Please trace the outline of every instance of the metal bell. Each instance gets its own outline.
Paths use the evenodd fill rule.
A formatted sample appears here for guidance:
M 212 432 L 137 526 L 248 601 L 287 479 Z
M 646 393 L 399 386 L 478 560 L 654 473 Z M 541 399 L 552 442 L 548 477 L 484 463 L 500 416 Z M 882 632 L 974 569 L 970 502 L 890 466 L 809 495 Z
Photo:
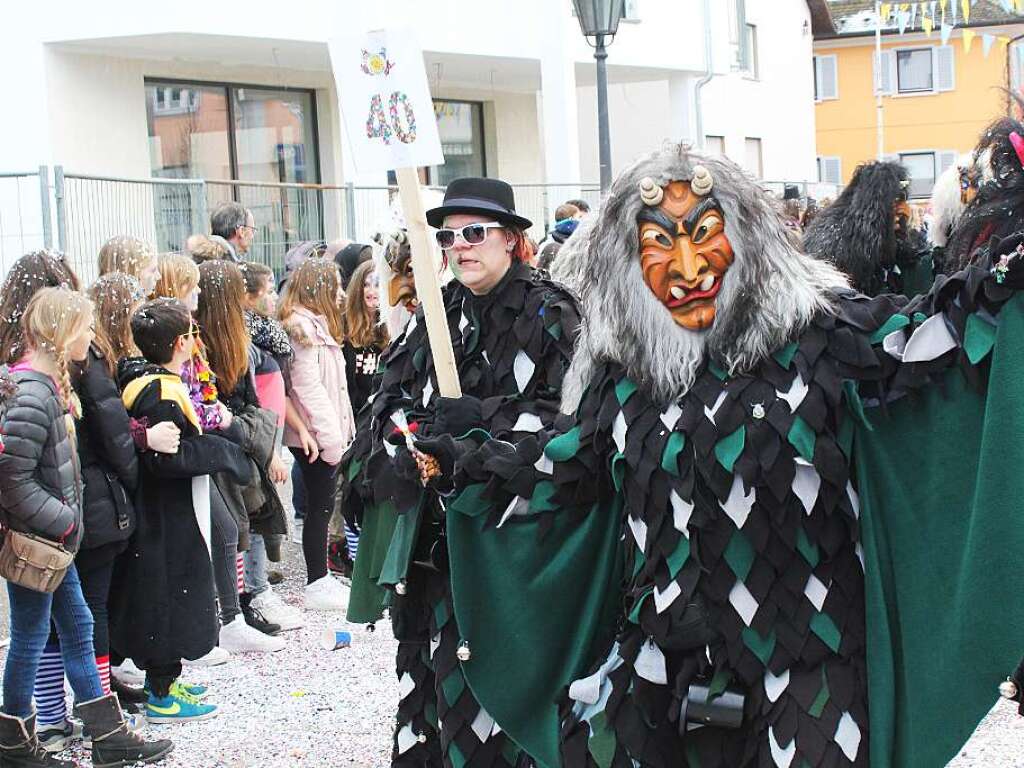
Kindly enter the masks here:
M 471 652 L 467 641 L 463 641 L 458 648 L 456 654 L 458 659 L 463 662 L 468 661 L 471 657 Z
M 422 733 L 420 733 L 417 737 L 417 741 L 422 744 L 426 742 L 427 738 L 426 734 Z
M 395 592 L 400 596 L 406 595 L 406 583 L 403 581 L 399 581 L 394 587 Z
M 756 403 L 758 404 L 754 404 L 752 411 L 753 418 L 761 420 L 765 417 L 766 413 L 764 406 L 760 403 Z
M 999 687 L 999 693 L 1004 698 L 1012 700 L 1016 698 L 1018 694 L 1018 688 L 1011 678 L 1007 678 L 1007 680 L 1001 683 Z

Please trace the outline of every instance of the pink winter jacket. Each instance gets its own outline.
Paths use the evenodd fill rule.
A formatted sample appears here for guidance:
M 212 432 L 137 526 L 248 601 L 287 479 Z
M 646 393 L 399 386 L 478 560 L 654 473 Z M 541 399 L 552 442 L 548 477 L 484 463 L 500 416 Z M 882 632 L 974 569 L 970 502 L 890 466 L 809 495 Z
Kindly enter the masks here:
M 345 357 L 342 348 L 330 334 L 325 318 L 299 306 L 283 323 L 288 333 L 293 353 L 291 368 L 291 389 L 289 397 L 319 448 L 321 458 L 328 464 L 337 465 L 353 439 L 355 421 L 347 390 Z M 292 447 L 301 447 L 298 434 L 286 424 L 283 444 Z

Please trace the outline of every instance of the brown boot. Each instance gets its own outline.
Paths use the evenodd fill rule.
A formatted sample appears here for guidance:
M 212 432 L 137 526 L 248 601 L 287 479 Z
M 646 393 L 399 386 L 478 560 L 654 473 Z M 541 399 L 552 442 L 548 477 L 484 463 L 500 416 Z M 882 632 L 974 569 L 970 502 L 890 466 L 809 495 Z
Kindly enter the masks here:
M 116 694 L 111 693 L 94 700 L 77 704 L 74 710 L 83 722 L 85 734 L 92 740 L 92 759 L 94 768 L 121 768 L 139 763 L 152 763 L 160 760 L 173 750 L 173 743 L 168 740 L 148 742 L 130 731 L 125 720 Z
M 74 763 L 57 759 L 43 749 L 36 735 L 36 718 L 35 713 L 27 718 L 20 718 L 0 712 L 0 768 L 75 768 Z

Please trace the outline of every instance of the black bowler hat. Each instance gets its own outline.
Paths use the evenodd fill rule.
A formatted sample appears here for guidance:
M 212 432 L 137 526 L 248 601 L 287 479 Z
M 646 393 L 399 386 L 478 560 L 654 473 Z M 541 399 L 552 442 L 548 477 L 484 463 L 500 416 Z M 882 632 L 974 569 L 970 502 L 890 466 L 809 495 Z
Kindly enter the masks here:
M 453 180 L 446 188 L 443 204 L 426 212 L 427 223 L 431 226 L 440 229 L 446 216 L 454 214 L 479 214 L 492 217 L 501 223 L 511 225 L 525 230 L 533 226 L 531 221 L 516 214 L 513 188 L 507 183 L 497 179 L 470 177 Z

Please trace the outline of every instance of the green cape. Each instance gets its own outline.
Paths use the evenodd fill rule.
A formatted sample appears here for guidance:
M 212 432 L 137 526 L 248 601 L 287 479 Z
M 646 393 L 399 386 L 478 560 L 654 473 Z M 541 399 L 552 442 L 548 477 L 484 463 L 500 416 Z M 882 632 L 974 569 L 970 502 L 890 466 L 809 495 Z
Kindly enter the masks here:
M 1024 650 L 1024 594 L 1020 580 L 1024 535 L 1020 506 L 1024 493 L 1024 411 L 1020 403 L 1024 373 L 1024 299 L 1017 297 L 1001 310 L 997 329 L 975 316 L 968 325 L 964 348 L 973 363 L 992 353 L 990 378 L 985 393 L 970 388 L 959 370 L 947 372 L 943 385 L 890 405 L 888 417 L 876 410 L 867 412 L 871 424 L 858 428 L 855 450 L 865 558 L 871 750 L 871 767 L 943 766 L 954 756 L 996 701 L 998 683 L 1013 671 Z
M 447 530 L 455 614 L 462 636 L 470 646 L 471 658 L 461 666 L 475 697 L 512 740 L 533 757 L 540 768 L 559 767 L 557 702 L 565 686 L 587 672 L 586 668 L 611 640 L 619 605 L 621 502 L 598 506 L 579 518 L 567 511 L 553 512 L 550 530 L 539 536 L 540 515 L 516 516 L 499 528 L 485 526 L 491 505 L 478 498 L 483 486 L 469 486 L 447 510 Z M 552 508 L 535 495 L 531 509 Z

